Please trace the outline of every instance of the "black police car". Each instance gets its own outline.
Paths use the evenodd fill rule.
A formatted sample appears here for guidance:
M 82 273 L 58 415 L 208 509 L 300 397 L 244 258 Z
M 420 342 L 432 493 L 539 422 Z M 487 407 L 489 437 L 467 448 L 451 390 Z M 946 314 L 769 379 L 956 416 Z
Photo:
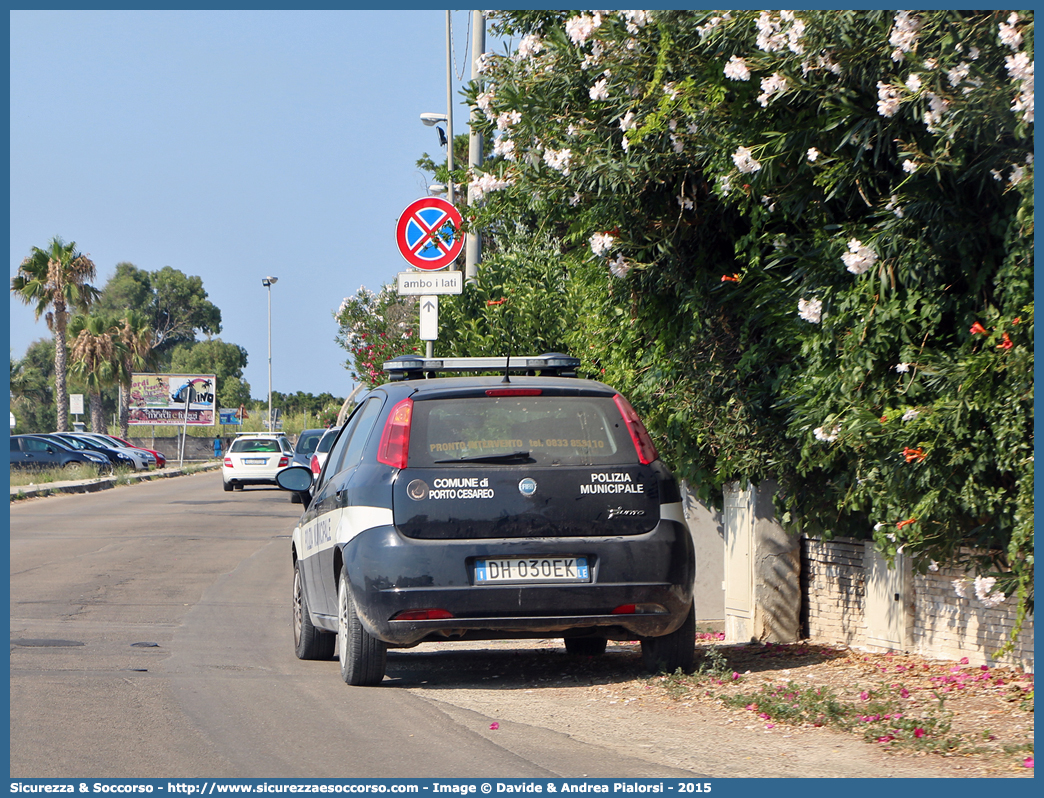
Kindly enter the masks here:
M 300 492 L 306 508 L 292 537 L 295 647 L 299 659 L 329 659 L 337 646 L 343 680 L 352 685 L 373 685 L 384 679 L 387 648 L 410 647 L 425 641 L 562 637 L 569 653 L 603 654 L 607 640 L 640 640 L 645 667 L 692 670 L 694 659 L 694 552 L 675 479 L 661 461 L 645 428 L 626 399 L 607 385 L 575 377 L 578 359 L 554 354 L 537 357 L 426 359 L 405 356 L 384 364 L 393 381 L 366 393 L 342 429 L 314 486 L 310 470 L 293 466 L 278 473 L 280 487 Z M 497 372 L 500 376 L 443 376 L 449 372 Z

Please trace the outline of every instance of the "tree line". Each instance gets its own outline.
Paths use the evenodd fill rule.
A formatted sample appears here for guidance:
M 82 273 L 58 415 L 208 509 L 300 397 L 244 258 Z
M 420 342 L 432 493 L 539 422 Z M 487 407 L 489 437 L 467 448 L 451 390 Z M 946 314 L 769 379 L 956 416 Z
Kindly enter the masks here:
M 92 285 L 98 269 L 90 258 L 78 250 L 76 244 L 56 237 L 44 248 L 34 247 L 12 280 L 12 292 L 35 311 L 37 319 L 43 317 L 54 337 L 35 341 L 21 358 L 11 358 L 10 375 L 12 406 L 19 432 L 69 430 L 69 388 L 88 397 L 91 430 L 108 431 L 107 419 L 115 417 L 122 437 L 128 437 L 128 406 L 131 374 L 141 372 L 215 374 L 218 386 L 217 399 L 219 407 L 254 407 L 249 384 L 242 378 L 248 355 L 244 348 L 216 337 L 221 331 L 221 311 L 209 299 L 200 276 L 190 276 L 168 265 L 152 273 L 127 262 L 116 263 L 115 272 L 100 290 Z M 308 413 L 337 412 L 339 401 L 327 394 L 316 397 L 299 392 L 294 395 L 273 394 L 274 403 L 288 413 Z

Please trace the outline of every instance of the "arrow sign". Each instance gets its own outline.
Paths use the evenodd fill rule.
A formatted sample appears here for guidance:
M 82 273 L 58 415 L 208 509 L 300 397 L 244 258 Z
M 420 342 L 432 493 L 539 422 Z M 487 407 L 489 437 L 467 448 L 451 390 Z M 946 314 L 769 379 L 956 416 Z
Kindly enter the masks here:
M 433 341 L 438 339 L 438 295 L 420 296 L 419 329 L 419 336 L 420 340 L 428 340 Z
M 396 243 L 400 252 L 409 264 L 421 270 L 438 270 L 446 267 L 456 259 L 463 247 L 465 235 L 460 232 L 462 217 L 455 207 L 447 201 L 437 197 L 426 197 L 412 202 L 401 214 L 396 227 Z

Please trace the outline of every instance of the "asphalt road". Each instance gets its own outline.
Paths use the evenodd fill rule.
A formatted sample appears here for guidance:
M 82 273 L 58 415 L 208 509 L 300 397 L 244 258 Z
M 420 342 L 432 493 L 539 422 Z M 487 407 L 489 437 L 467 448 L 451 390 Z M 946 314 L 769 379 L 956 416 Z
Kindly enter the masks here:
M 349 688 L 340 681 L 336 662 L 300 662 L 291 651 L 289 535 L 300 510 L 283 491 L 261 488 L 224 494 L 217 471 L 85 494 L 33 499 L 11 505 L 11 584 L 10 773 L 13 778 L 83 778 L 580 777 L 690 777 L 696 775 L 581 742 L 535 723 L 491 733 L 491 718 L 478 711 L 450 706 L 405 688 L 424 684 L 421 649 L 391 654 L 388 679 L 378 688 Z

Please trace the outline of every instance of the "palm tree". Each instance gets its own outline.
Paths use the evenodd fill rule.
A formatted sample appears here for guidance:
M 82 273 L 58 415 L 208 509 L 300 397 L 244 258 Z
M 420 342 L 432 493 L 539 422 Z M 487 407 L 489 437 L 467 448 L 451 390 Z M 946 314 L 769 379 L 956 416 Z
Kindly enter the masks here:
M 92 432 L 106 432 L 101 395 L 103 389 L 117 382 L 122 358 L 118 323 L 109 317 L 76 315 L 70 321 L 67 330 L 72 341 L 72 362 L 69 370 L 71 375 L 82 381 L 86 387 L 90 401 Z
M 66 243 L 57 235 L 50 242 L 47 249 L 33 248 L 32 253 L 22 261 L 12 282 L 12 291 L 25 305 L 34 305 L 36 319 L 45 316 L 48 328 L 53 332 L 55 340 L 55 396 L 58 431 L 67 431 L 69 427 L 68 419 L 67 362 L 66 330 L 71 310 L 85 312 L 99 292 L 88 282 L 96 277 L 96 267 L 89 257 L 78 252 L 74 242 Z
M 118 337 L 121 345 L 120 350 L 121 359 L 119 373 L 120 390 L 119 405 L 119 421 L 121 437 L 127 438 L 129 425 L 129 402 L 132 373 L 151 367 L 154 360 L 153 350 L 155 339 L 155 334 L 150 320 L 145 313 L 130 309 L 119 323 Z

